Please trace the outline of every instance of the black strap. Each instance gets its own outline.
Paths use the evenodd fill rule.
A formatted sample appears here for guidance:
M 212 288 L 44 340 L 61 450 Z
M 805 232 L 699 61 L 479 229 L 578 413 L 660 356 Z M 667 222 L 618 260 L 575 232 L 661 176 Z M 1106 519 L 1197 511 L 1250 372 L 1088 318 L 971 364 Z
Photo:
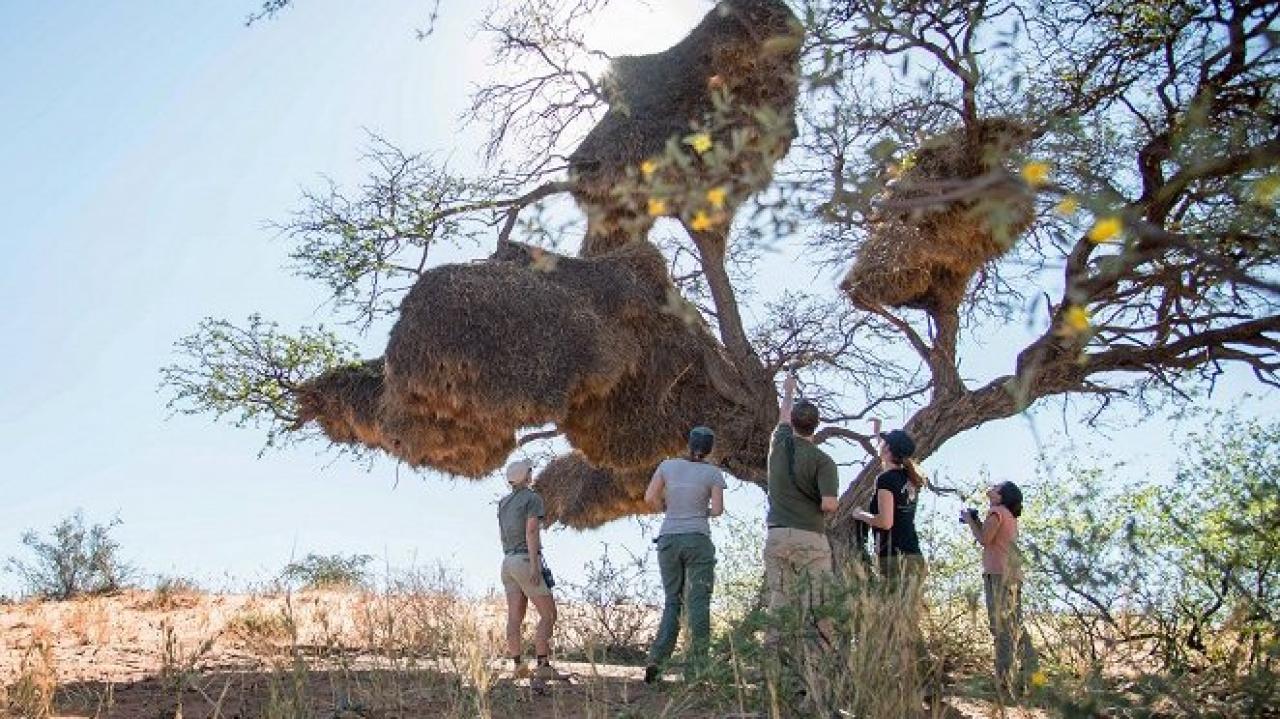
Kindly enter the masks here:
M 808 500 L 817 504 L 821 504 L 820 499 L 815 497 L 801 487 L 797 480 L 795 470 L 795 440 L 794 435 L 789 435 L 785 441 L 785 447 L 787 455 L 788 471 L 789 478 L 797 491 Z

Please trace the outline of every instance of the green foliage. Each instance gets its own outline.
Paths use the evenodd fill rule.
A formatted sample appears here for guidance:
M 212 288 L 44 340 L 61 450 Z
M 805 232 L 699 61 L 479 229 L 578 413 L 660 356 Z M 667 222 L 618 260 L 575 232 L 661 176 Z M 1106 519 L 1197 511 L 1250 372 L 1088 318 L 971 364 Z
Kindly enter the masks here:
M 562 608 L 561 631 L 571 646 L 593 661 L 620 663 L 639 663 L 644 660 L 645 651 L 656 633 L 655 607 L 661 604 L 661 590 L 653 580 L 655 575 L 650 566 L 651 553 L 614 552 L 606 544 L 597 558 L 584 564 L 582 583 L 567 583 L 564 587 L 570 598 Z
M 717 546 L 716 583 L 713 595 L 713 620 L 726 619 L 733 623 L 744 619 L 748 614 L 762 605 L 763 597 L 763 569 L 762 562 L 764 537 L 759 528 L 759 520 L 755 517 L 743 517 L 727 512 L 718 523 L 719 540 Z
M 229 415 L 236 427 L 252 426 L 266 429 L 268 447 L 276 445 L 299 423 L 297 392 L 304 382 L 326 371 L 356 361 L 355 347 L 324 328 L 302 328 L 296 336 L 283 333 L 275 323 L 253 313 L 243 328 L 225 320 L 205 318 L 193 333 L 178 340 L 174 346 L 181 360 L 161 369 L 161 390 L 169 394 L 168 408 L 182 414 L 211 414 L 218 418 Z
M 287 582 L 305 589 L 329 589 L 367 586 L 371 579 L 370 565 L 375 557 L 365 554 L 343 555 L 339 554 L 323 555 L 312 553 L 301 559 L 290 562 L 282 571 L 281 576 Z
M 365 330 L 375 319 L 395 312 L 404 293 L 425 267 L 431 249 L 440 242 L 454 242 L 491 234 L 491 227 L 476 216 L 492 206 L 494 188 L 451 173 L 445 165 L 422 153 L 407 153 L 374 135 L 362 158 L 372 171 L 354 195 L 330 183 L 321 189 L 304 191 L 302 208 L 277 228 L 291 240 L 290 269 L 300 277 L 322 284 L 333 300 L 335 312 Z
M 1023 522 L 1024 540 L 1032 565 L 1027 595 L 1029 607 L 1044 620 L 1056 620 L 1051 631 L 1057 638 L 1045 648 L 1059 664 L 1084 667 L 1098 678 L 1120 666 L 1143 669 L 1149 694 L 1187 701 L 1207 685 L 1238 690 L 1236 711 L 1275 703 L 1274 678 L 1280 667 L 1280 585 L 1275 548 L 1280 537 L 1280 425 L 1238 421 L 1231 415 L 1220 415 L 1209 430 L 1192 438 L 1173 478 L 1123 483 L 1124 467 L 1095 468 L 1071 467 L 1061 476 L 1028 489 L 1030 500 Z
M 1177 613 L 1188 649 L 1198 653 L 1197 660 L 1212 664 L 1273 670 L 1280 666 L 1280 581 L 1276 576 L 1280 559 L 1280 424 L 1265 425 L 1255 421 L 1241 423 L 1225 414 L 1217 430 L 1192 437 L 1195 455 L 1180 466 L 1173 488 L 1163 494 L 1160 502 L 1169 553 L 1165 560 L 1179 569 L 1182 580 L 1175 596 Z
M 30 529 L 22 535 L 22 543 L 33 556 L 29 559 L 9 558 L 8 569 L 19 576 L 29 594 L 46 599 L 65 600 L 83 595 L 108 593 L 120 590 L 132 575 L 133 569 L 119 558 L 119 544 L 111 535 L 111 531 L 122 523 L 117 517 L 106 523 L 87 526 L 82 513 L 78 511 L 54 525 L 48 536 L 43 536 Z

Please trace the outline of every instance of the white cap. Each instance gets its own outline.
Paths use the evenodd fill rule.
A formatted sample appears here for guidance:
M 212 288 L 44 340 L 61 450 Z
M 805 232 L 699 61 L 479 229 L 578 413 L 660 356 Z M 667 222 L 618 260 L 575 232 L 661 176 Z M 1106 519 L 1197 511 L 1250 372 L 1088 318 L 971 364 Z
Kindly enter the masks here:
M 531 473 L 534 465 L 528 460 L 521 459 L 508 464 L 505 471 L 507 481 L 512 483 L 525 481 Z

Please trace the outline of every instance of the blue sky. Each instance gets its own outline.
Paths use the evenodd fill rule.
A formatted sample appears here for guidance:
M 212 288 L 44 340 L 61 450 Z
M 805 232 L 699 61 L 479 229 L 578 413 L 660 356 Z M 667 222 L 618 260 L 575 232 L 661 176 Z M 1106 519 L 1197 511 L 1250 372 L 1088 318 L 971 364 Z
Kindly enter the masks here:
M 269 578 L 295 553 L 365 551 L 398 566 L 442 560 L 464 568 L 476 590 L 496 586 L 496 540 L 492 503 L 504 488 L 497 478 L 471 484 L 407 471 L 383 460 L 368 468 L 309 446 L 258 456 L 262 436 L 195 417 L 170 418 L 157 391 L 158 368 L 172 360 L 171 344 L 205 316 L 239 319 L 256 310 L 288 327 L 329 321 L 321 291 L 282 271 L 288 247 L 263 225 L 295 208 L 300 187 L 316 183 L 319 173 L 354 182 L 366 128 L 406 147 L 441 151 L 463 166 L 474 163 L 479 131 L 458 132 L 470 84 L 484 77 L 486 49 L 473 35 L 474 13 L 446 6 L 436 35 L 426 44 L 413 39 L 425 2 L 306 0 L 277 20 L 244 27 L 253 0 L 181 3 L 136 0 L 129 3 L 0 3 L 0 215 L 5 221 L 0 258 L 0 458 L 0 557 L 17 553 L 23 529 L 47 527 L 79 507 L 93 520 L 120 516 L 123 551 L 146 572 L 192 576 L 218 589 Z M 928 464 L 935 474 L 973 478 L 982 467 L 1010 476 L 1029 475 L 1036 442 L 1028 418 L 1017 418 L 979 429 L 952 442 Z M 1042 436 L 1068 429 L 1105 452 L 1164 468 L 1177 447 L 1178 426 L 1131 411 L 1115 414 L 1113 427 L 1102 435 L 1079 431 L 1074 413 L 1051 406 L 1035 415 Z M 639 8 L 600 31 L 599 42 L 614 52 L 660 50 L 695 22 L 706 4 L 680 0 L 675 21 L 659 22 Z M 624 521 L 595 533 L 554 532 L 548 541 L 553 562 L 569 577 L 606 542 L 644 548 L 636 522 Z M 987 347 L 970 346 L 974 371 L 1007 367 L 1017 342 L 1033 329 L 1014 326 Z M 1239 399 L 1252 386 L 1233 375 L 1215 401 L 1268 415 L 1265 401 Z M 748 518 L 761 511 L 759 492 L 742 487 L 729 495 L 730 510 Z M 380 354 L 386 331 L 377 329 L 361 342 L 369 355 Z M 13 578 L 4 576 L 0 591 L 13 591 Z M 763 282 L 764 297 L 783 288 Z

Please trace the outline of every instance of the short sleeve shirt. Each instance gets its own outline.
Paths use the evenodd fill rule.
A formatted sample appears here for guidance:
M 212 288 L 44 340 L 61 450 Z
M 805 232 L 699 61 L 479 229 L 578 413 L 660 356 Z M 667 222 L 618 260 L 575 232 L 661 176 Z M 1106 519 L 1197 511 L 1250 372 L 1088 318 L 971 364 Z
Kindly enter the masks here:
M 1018 519 L 1004 506 L 998 505 L 991 508 L 983 525 L 983 534 L 992 533 L 991 540 L 983 545 L 983 571 L 987 574 L 1016 574 L 1016 567 L 1010 568 L 1010 551 L 1016 541 L 1018 533 Z
M 497 512 L 502 545 L 505 554 L 527 553 L 526 527 L 528 518 L 544 519 L 545 515 L 543 500 L 537 493 L 525 486 L 514 491 L 499 501 Z
M 880 474 L 876 481 L 876 491 L 872 498 L 869 508 L 871 514 L 877 514 L 879 509 L 879 490 L 885 490 L 891 493 L 894 499 L 894 521 L 891 529 L 887 531 L 876 529 L 874 532 L 878 556 L 904 555 L 921 555 L 915 524 L 915 519 L 918 502 L 918 493 L 905 470 L 893 469 Z
M 820 509 L 821 498 L 838 496 L 838 473 L 834 461 L 805 437 L 797 437 L 790 424 L 779 424 L 774 431 L 768 457 L 768 485 L 769 507 L 766 523 L 771 527 L 782 527 L 823 533 L 826 519 Z M 788 445 L 794 446 L 794 473 L 789 465 Z
M 714 465 L 682 459 L 667 459 L 659 465 L 657 472 L 662 474 L 665 482 L 665 517 L 658 535 L 693 533 L 710 535 L 710 526 L 708 518 L 708 508 L 713 487 L 724 489 L 726 485 L 722 472 Z

